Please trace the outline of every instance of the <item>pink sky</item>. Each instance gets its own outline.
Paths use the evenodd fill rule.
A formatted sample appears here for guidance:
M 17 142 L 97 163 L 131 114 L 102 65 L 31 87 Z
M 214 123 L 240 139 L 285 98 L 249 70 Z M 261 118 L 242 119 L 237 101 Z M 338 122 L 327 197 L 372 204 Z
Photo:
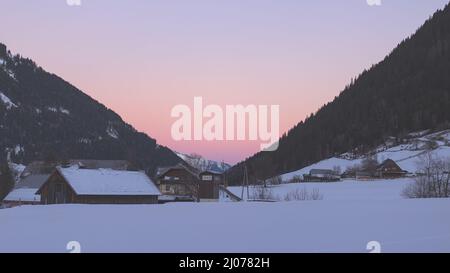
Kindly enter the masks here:
M 194 96 L 202 96 L 206 104 L 280 104 L 280 128 L 283 133 L 338 94 L 347 83 L 364 69 L 381 60 L 404 38 L 411 34 L 436 10 L 445 6 L 446 0 L 421 1 L 385 0 L 380 7 L 369 7 L 364 0 L 326 1 L 299 1 L 239 0 L 219 1 L 196 0 L 148 1 L 128 1 L 84 0 L 81 7 L 66 6 L 65 1 L 45 0 L 40 1 L 2 0 L 2 28 L 0 40 L 13 51 L 33 59 L 47 70 L 62 77 L 118 113 L 136 128 L 147 133 L 161 144 L 184 153 L 196 152 L 210 158 L 235 163 L 257 151 L 260 143 L 238 142 L 177 142 L 171 139 L 170 130 L 174 120 L 170 115 L 171 108 L 177 104 L 192 105 Z

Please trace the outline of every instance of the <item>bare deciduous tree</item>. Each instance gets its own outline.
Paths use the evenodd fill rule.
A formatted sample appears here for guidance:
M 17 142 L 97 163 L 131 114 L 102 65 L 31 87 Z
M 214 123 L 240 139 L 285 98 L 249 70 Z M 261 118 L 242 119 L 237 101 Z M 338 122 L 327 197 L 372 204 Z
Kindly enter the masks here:
M 202 161 L 204 160 L 202 156 L 198 154 L 194 153 L 193 153 L 188 156 L 189 157 L 187 161 L 188 161 L 187 163 L 193 167 L 199 170 L 203 171 L 204 166 L 202 166 Z
M 273 177 L 269 179 L 267 180 L 269 181 L 267 181 L 269 185 L 278 185 L 282 184 L 283 181 L 282 180 L 281 176 L 277 176 Z
M 318 200 L 322 200 L 323 198 L 323 194 L 321 194 L 319 189 L 314 189 L 311 193 L 305 188 L 301 189 L 297 189 L 290 192 L 285 195 L 284 200 L 287 201 L 299 201 Z
M 273 194 L 271 188 L 269 187 L 265 187 L 261 185 L 259 185 L 254 187 L 253 188 L 252 193 L 250 197 L 251 199 L 256 200 L 257 200 L 276 201 L 277 199 Z
M 341 175 L 342 173 L 342 171 L 341 166 L 336 165 L 336 166 L 333 167 L 333 171 L 335 174 L 336 175 Z
M 317 189 L 313 189 L 312 193 L 310 195 L 310 200 L 323 200 L 323 194 L 321 194 L 319 189 L 315 188 Z
M 430 152 L 420 157 L 419 170 L 418 176 L 416 177 L 414 182 L 406 187 L 403 192 L 403 196 L 410 198 L 443 198 L 450 197 L 450 160 L 436 157 L 435 155 Z
M 376 155 L 374 156 L 368 157 L 362 160 L 361 165 L 361 170 L 367 172 L 368 172 L 373 175 L 376 173 L 377 168 L 379 164 L 377 156 Z
M 302 177 L 299 175 L 294 175 L 289 181 L 289 183 L 298 183 L 302 182 Z

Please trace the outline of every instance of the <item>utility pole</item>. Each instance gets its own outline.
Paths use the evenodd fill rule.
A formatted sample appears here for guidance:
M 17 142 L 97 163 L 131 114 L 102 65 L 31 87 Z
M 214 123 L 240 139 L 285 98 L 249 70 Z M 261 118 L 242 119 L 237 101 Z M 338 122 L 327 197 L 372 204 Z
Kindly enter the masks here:
M 250 197 L 249 196 L 249 183 L 248 170 L 246 165 L 244 165 L 244 175 L 242 185 L 241 200 L 244 200 L 244 191 L 246 188 L 247 192 L 247 201 Z

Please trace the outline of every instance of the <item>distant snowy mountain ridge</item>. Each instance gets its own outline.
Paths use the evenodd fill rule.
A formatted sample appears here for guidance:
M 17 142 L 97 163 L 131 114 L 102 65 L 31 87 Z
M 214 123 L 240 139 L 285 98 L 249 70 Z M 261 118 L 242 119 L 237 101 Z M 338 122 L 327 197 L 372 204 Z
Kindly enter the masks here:
M 224 162 L 220 162 L 203 158 L 199 155 L 189 155 L 177 152 L 176 153 L 180 158 L 193 167 L 203 171 L 207 170 L 217 172 L 224 172 L 232 166 Z

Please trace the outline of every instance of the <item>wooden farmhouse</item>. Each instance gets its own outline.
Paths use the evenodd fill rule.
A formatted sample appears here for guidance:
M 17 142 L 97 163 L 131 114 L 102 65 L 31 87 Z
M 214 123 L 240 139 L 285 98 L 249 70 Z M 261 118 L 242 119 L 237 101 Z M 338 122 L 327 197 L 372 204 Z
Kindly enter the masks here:
M 377 176 L 380 178 L 397 178 L 405 176 L 408 172 L 401 169 L 401 168 L 396 162 L 391 159 L 387 159 L 377 167 Z
M 211 171 L 200 171 L 195 168 L 181 164 L 171 167 L 159 169 L 157 175 L 157 183 L 162 194 L 161 200 L 166 201 L 199 201 L 203 202 L 212 201 L 218 201 L 219 197 L 219 186 L 223 184 L 224 182 L 223 174 Z
M 55 170 L 37 192 L 41 197 L 41 204 L 65 204 L 69 203 L 88 204 L 154 204 L 158 203 L 159 190 L 145 173 L 141 172 L 107 169 L 84 169 L 76 166 L 72 166 L 67 168 L 59 167 Z
M 355 171 L 353 177 L 352 177 L 350 173 L 345 173 L 346 178 L 352 178 L 354 177 L 358 180 L 362 180 L 385 179 L 393 179 L 402 177 L 407 176 L 408 172 L 403 170 L 395 161 L 391 159 L 387 159 L 380 164 L 373 170 L 363 170 Z

